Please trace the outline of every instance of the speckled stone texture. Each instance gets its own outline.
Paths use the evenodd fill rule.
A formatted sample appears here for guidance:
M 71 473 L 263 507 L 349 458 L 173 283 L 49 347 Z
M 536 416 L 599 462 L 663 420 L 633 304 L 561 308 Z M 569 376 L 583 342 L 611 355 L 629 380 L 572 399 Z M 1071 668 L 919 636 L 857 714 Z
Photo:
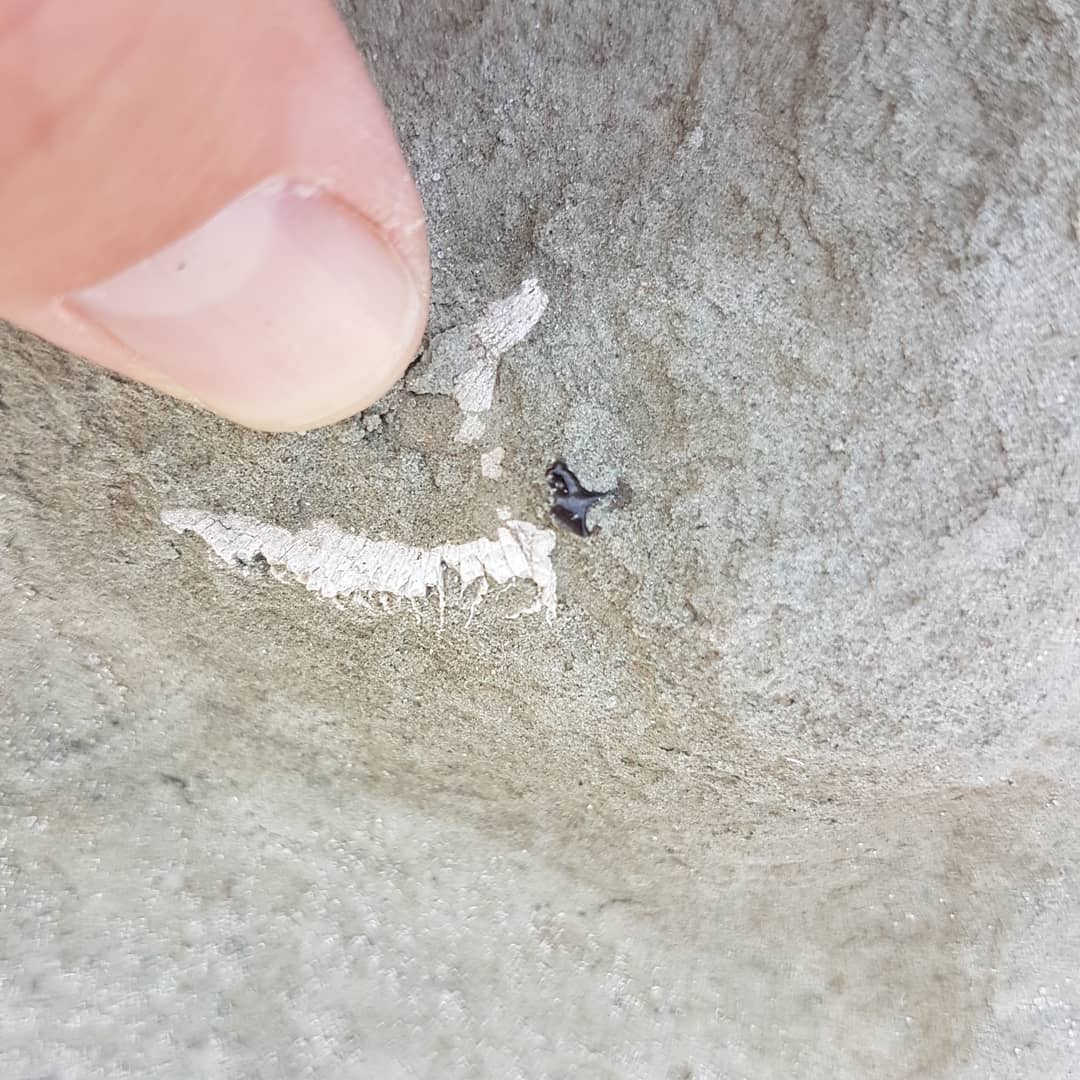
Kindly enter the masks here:
M 453 398 L 398 390 L 362 418 L 305 436 L 253 434 L 102 374 L 10 329 L 0 341 L 0 1076 L 38 1078 L 737 1078 L 1066 1078 L 1080 1058 L 1080 796 L 1080 243 L 1080 14 L 1067 2 L 498 2 L 443 0 L 433 5 L 355 4 L 344 13 L 389 102 L 430 214 L 434 268 L 433 335 L 468 322 L 535 275 L 551 302 L 531 336 L 504 357 L 483 443 L 455 442 L 461 415 Z M 232 570 L 161 524 L 161 511 L 195 506 L 300 530 L 318 521 L 423 547 L 493 534 L 499 508 L 540 525 L 547 521 L 546 467 L 561 457 L 590 488 L 625 492 L 589 540 L 558 533 L 558 621 L 509 620 L 517 598 L 492 596 L 468 627 L 332 604 L 264 572 Z M 504 448 L 499 479 L 481 476 L 480 453 Z

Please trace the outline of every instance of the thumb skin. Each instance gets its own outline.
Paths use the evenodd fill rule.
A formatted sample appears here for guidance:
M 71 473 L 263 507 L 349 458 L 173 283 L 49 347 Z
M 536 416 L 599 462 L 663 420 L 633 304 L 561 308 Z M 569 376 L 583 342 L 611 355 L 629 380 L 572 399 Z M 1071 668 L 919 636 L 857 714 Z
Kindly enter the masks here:
M 351 415 L 379 397 L 398 379 L 418 348 L 427 320 L 430 276 L 423 210 L 378 94 L 329 0 L 186 0 L 182 3 L 111 0 L 76 5 L 56 0 L 0 0 L 0 315 L 86 359 L 247 425 L 267 430 L 305 430 Z

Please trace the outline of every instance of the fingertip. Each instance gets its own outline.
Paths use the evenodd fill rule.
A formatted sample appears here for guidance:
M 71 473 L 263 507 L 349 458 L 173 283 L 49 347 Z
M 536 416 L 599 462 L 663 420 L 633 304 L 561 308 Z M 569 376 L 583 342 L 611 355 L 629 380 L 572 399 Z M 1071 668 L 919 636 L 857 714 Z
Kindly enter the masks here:
M 190 5 L 164 7 L 128 56 L 129 71 L 111 73 L 92 116 L 77 124 L 66 113 L 57 129 L 68 134 L 44 157 L 35 144 L 19 157 L 19 175 L 0 183 L 0 229 L 13 238 L 13 260 L 25 251 L 21 275 L 0 275 L 0 313 L 88 359 L 250 426 L 270 430 L 305 430 L 356 412 L 387 391 L 412 359 L 426 326 L 430 278 L 423 210 L 385 111 L 355 47 L 329 4 L 269 1 L 222 7 L 198 0 Z M 29 224 L 13 204 L 31 193 L 38 212 Z M 87 124 L 97 133 L 92 146 L 80 134 Z M 109 183 L 100 180 L 102 159 L 110 161 Z M 111 33 L 108 23 L 94 23 L 93 34 Z M 200 115 L 198 127 L 178 120 Z M 33 55 L 50 55 L 40 41 Z M 108 0 L 117 9 L 133 0 Z M 289 78 L 275 77 L 285 62 Z
M 152 368 L 160 383 L 178 386 L 194 401 L 249 426 L 270 430 L 306 430 L 366 407 L 398 379 L 411 359 L 426 320 L 426 301 L 405 261 L 374 224 L 321 188 L 273 179 L 242 195 L 197 229 L 120 274 L 67 298 L 67 309 L 100 328 Z

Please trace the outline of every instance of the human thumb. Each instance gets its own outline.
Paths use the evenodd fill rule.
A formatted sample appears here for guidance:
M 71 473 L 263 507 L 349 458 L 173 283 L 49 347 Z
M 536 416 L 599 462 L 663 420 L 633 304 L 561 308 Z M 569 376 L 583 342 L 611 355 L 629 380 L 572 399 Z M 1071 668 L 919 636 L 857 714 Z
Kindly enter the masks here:
M 82 5 L 50 0 L 0 0 L 0 316 L 108 368 L 255 428 L 298 431 L 341 419 L 374 401 L 398 378 L 416 351 L 426 324 L 430 278 L 423 211 L 382 103 L 349 36 L 328 0 L 187 0 L 183 3 L 107 0 Z

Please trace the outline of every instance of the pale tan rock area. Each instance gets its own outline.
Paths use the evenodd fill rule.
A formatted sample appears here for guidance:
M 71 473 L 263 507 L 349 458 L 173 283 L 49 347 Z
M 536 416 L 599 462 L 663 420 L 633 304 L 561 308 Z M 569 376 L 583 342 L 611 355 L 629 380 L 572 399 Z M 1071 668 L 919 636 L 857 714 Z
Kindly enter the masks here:
M 478 442 L 457 441 L 463 413 L 452 395 L 398 389 L 364 417 L 304 436 L 255 434 L 101 373 L 11 329 L 0 331 L 0 1070 L 3 1078 L 541 1078 L 705 1080 L 788 1078 L 1064 1078 L 1080 1075 L 1080 242 L 1080 13 L 1067 3 L 498 2 L 345 4 L 350 26 L 388 101 L 429 212 L 434 266 L 433 337 L 470 324 L 533 278 L 549 300 L 530 335 L 504 354 Z M 494 584 L 470 619 L 329 601 L 259 562 L 231 565 L 161 518 L 186 507 L 300 533 L 316 525 L 429 550 L 495 536 L 501 519 L 549 529 L 545 468 L 559 458 L 593 490 L 620 489 L 589 539 L 556 532 L 557 617 L 514 617 L 536 588 Z M 502 448 L 499 476 L 481 474 L 481 454 Z

